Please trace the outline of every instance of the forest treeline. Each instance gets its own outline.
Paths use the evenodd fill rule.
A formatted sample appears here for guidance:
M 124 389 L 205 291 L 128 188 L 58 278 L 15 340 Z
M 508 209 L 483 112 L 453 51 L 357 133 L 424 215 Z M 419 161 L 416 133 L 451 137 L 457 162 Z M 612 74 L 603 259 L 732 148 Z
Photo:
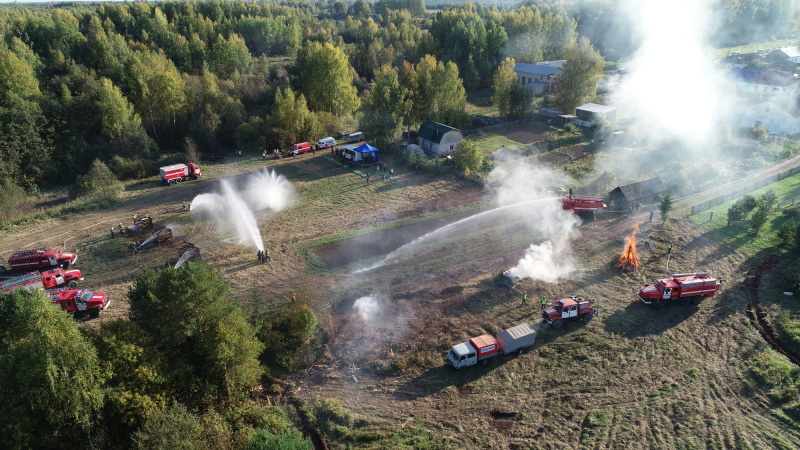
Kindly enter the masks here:
M 258 152 L 357 128 L 367 131 L 375 143 L 385 145 L 405 127 L 415 127 L 427 119 L 468 128 L 466 92 L 486 88 L 505 94 L 494 102 L 518 106 L 502 111 L 508 115 L 524 114 L 524 101 L 507 97 L 523 94 L 495 84 L 498 79 L 513 84 L 514 77 L 495 75 L 507 57 L 524 63 L 583 56 L 593 64 L 567 64 L 567 68 L 594 69 L 601 53 L 613 61 L 630 54 L 635 44 L 617 3 L 609 0 L 555 1 L 528 1 L 506 8 L 467 3 L 429 12 L 423 0 L 381 0 L 377 2 L 239 2 L 214 0 L 50 5 L 12 5 L 0 7 L 0 132 L 0 182 L 9 193 L 17 186 L 30 193 L 44 186 L 70 184 L 87 172 L 96 158 L 106 163 L 118 177 L 150 176 L 153 162 L 163 153 L 181 151 L 188 137 L 206 154 L 233 148 Z M 795 4 L 788 0 L 719 0 L 725 26 L 751 32 L 737 34 L 738 39 L 764 35 L 768 21 L 772 35 L 784 35 L 796 25 Z M 566 110 L 577 105 L 580 95 L 559 99 Z M 595 72 L 571 79 L 591 83 Z

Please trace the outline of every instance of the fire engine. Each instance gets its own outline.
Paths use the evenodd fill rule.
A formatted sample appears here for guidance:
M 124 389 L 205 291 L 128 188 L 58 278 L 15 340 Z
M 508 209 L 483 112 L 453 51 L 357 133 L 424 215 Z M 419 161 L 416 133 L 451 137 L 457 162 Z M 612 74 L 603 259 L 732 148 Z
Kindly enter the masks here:
M 22 288 L 30 290 L 39 289 L 51 289 L 65 286 L 71 289 L 76 289 L 78 285 L 77 280 L 83 280 L 81 272 L 75 269 L 64 271 L 59 268 L 40 272 L 33 272 L 6 280 L 0 283 L 0 291 L 7 292 Z
M 576 214 L 583 216 L 594 216 L 603 212 L 603 210 L 606 206 L 602 197 L 584 196 L 577 196 L 571 195 L 560 197 L 559 200 L 562 204 L 562 209 L 566 211 L 572 211 Z
M 543 321 L 548 323 L 554 328 L 561 328 L 565 320 L 580 320 L 584 322 L 590 322 L 596 313 L 594 305 L 595 299 L 588 299 L 581 296 L 571 296 L 567 298 L 556 300 L 555 305 L 542 312 Z
M 636 296 L 643 302 L 656 309 L 671 303 L 679 303 L 684 306 L 692 304 L 697 305 L 706 297 L 714 297 L 718 292 L 720 285 L 720 281 L 711 277 L 707 271 L 699 273 L 671 274 L 670 278 L 657 280 L 651 285 L 645 285 Z
M 37 249 L 25 250 L 15 252 L 7 259 L 11 270 L 21 270 L 26 271 L 40 269 L 47 269 L 58 266 L 64 268 L 75 263 L 77 259 L 76 253 L 64 252 L 56 248 L 41 248 Z
M 161 180 L 167 185 L 174 184 L 191 179 L 195 180 L 202 175 L 199 166 L 193 163 L 187 164 L 177 164 L 161 167 L 159 170 Z
M 106 294 L 97 293 L 83 289 L 71 289 L 69 290 L 52 291 L 48 293 L 52 303 L 59 304 L 62 309 L 68 313 L 73 314 L 74 318 L 79 319 L 87 315 L 91 318 L 95 318 L 99 317 L 100 311 L 107 309 L 111 302 L 110 298 Z

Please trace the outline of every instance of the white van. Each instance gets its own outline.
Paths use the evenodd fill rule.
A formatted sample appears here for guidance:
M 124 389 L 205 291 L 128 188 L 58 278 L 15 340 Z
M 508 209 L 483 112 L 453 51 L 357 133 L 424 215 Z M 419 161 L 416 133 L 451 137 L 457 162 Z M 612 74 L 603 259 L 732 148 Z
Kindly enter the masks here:
M 364 139 L 364 133 L 362 132 L 356 132 L 349 134 L 347 138 L 349 143 L 363 141 Z
M 326 138 L 319 139 L 317 143 L 317 148 L 321 149 L 326 148 L 335 147 L 337 144 L 334 138 L 332 137 L 324 137 Z

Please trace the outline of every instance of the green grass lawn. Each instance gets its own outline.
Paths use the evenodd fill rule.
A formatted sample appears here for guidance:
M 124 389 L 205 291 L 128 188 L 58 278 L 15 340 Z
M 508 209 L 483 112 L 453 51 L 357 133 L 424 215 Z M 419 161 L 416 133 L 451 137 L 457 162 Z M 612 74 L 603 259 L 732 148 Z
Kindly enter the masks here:
M 490 132 L 486 132 L 484 136 L 480 136 L 474 135 L 467 138 L 475 143 L 477 148 L 485 157 L 490 155 L 499 149 L 503 146 L 510 147 L 521 147 L 525 146 L 502 135 Z

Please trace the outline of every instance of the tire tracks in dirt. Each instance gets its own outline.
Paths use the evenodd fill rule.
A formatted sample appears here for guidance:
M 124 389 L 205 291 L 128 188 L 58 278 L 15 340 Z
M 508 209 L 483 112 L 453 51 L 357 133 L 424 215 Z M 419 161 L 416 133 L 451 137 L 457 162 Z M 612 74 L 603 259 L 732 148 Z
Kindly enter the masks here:
M 773 328 L 766 319 L 766 313 L 761 309 L 758 297 L 758 289 L 762 274 L 767 270 L 776 266 L 780 259 L 778 255 L 773 254 L 767 256 L 750 270 L 747 277 L 743 282 L 745 286 L 748 297 L 748 308 L 746 312 L 752 325 L 758 330 L 764 340 L 775 350 L 784 355 L 795 365 L 800 367 L 800 355 L 787 346 L 776 334 Z

